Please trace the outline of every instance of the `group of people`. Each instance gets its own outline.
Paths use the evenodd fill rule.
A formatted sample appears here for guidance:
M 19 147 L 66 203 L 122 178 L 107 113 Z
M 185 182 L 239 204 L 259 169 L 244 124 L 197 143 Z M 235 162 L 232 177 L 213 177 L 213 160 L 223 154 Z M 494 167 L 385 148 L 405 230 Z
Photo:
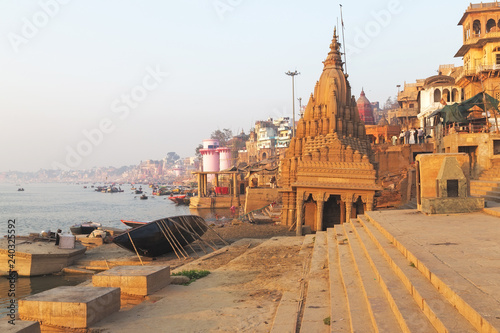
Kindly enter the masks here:
M 423 129 L 421 128 L 415 129 L 417 128 L 411 128 L 413 129 L 402 130 L 399 136 L 399 139 L 395 134 L 392 138 L 392 144 L 395 145 L 399 143 L 400 144 L 423 144 L 425 140 L 425 134 Z

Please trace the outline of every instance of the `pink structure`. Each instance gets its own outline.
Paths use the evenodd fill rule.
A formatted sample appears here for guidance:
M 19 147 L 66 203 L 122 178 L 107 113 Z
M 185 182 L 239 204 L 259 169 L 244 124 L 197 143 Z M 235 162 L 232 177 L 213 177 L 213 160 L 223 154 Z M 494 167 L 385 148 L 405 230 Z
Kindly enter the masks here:
M 202 170 L 204 172 L 217 172 L 220 170 L 219 159 L 220 161 L 218 147 L 219 149 L 219 144 L 218 140 L 212 139 L 203 140 L 203 149 L 200 149 L 200 153 L 201 153 L 203 157 L 203 161 Z
M 184 170 L 181 168 L 174 168 L 173 171 L 176 177 L 182 176 L 180 175 L 182 174 Z
M 357 104 L 359 115 L 361 119 L 365 124 L 366 125 L 375 125 L 373 114 L 373 108 L 370 102 L 366 97 L 364 90 L 362 89 L 360 97 L 357 101 Z
M 222 172 L 222 170 L 226 170 L 232 167 L 231 158 L 231 149 L 226 147 L 221 147 L 216 150 L 219 152 L 219 157 L 220 161 L 219 164 L 219 168 Z

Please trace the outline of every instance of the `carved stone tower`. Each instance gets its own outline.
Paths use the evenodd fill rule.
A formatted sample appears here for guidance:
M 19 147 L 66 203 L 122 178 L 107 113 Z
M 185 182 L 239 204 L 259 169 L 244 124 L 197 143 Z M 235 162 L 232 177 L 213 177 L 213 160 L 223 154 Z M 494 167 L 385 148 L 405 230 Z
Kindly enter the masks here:
M 364 123 L 359 116 L 355 99 L 351 94 L 351 88 L 344 72 L 337 35 L 335 30 L 323 71 L 308 102 L 304 115 L 298 123 L 296 135 L 292 140 L 280 167 L 280 171 L 283 200 L 282 222 L 287 225 L 296 225 L 297 234 L 302 234 L 302 225 L 309 225 L 313 231 L 322 230 L 345 221 L 366 210 L 372 210 L 375 191 L 379 189 L 376 183 L 376 173 L 372 163 L 373 155 L 369 141 L 366 136 Z

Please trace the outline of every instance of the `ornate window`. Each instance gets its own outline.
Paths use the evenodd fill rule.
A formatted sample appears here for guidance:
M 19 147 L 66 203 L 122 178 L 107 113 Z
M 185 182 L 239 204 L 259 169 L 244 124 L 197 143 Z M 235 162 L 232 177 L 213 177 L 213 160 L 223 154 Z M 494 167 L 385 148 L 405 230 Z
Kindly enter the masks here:
M 447 102 L 451 102 L 451 95 L 449 90 L 448 89 L 444 89 L 443 92 L 442 96 L 445 101 Z
M 479 20 L 475 20 L 473 23 L 473 37 L 479 37 L 481 34 L 481 22 Z
M 497 31 L 496 27 L 496 23 L 494 19 L 490 19 L 487 21 L 486 28 L 486 33 Z
M 434 94 L 434 102 L 440 102 L 441 100 L 441 91 L 439 89 L 435 89 Z

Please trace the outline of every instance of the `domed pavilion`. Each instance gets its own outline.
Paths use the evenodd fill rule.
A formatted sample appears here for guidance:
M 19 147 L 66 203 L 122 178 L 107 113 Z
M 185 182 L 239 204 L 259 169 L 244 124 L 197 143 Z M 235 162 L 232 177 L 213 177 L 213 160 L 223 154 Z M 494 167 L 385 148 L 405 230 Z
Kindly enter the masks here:
M 373 108 L 370 102 L 366 96 L 364 90 L 362 89 L 360 96 L 357 101 L 357 106 L 360 118 L 365 124 L 366 125 L 375 125 L 375 123 L 373 113 Z

